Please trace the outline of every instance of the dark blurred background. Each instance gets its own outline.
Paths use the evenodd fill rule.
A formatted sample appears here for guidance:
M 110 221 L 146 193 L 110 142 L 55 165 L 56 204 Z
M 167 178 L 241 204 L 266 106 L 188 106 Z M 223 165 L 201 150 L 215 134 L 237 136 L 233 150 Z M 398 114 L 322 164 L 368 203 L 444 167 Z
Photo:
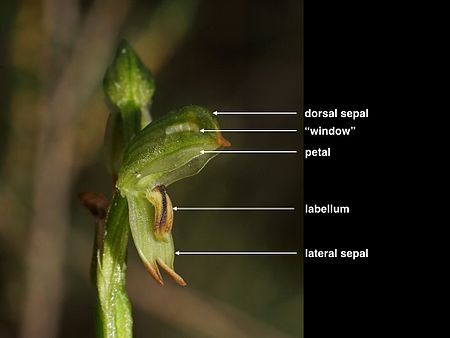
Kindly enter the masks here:
M 191 1 L 64 0 L 24 1 L 3 0 L 0 6 L 0 337 L 94 337 L 95 293 L 89 282 L 89 269 L 94 231 L 93 219 L 77 200 L 78 191 L 100 191 L 110 196 L 111 180 L 106 171 L 102 152 L 103 132 L 108 114 L 101 90 L 101 80 L 121 38 L 128 39 L 156 78 L 156 91 L 151 112 L 154 118 L 183 105 L 196 104 L 220 111 L 302 111 L 303 78 L 301 1 Z M 177 256 L 175 262 L 176 270 L 189 282 L 186 288 L 178 287 L 166 277 L 166 286 L 160 287 L 149 277 L 130 242 L 127 284 L 133 307 L 135 337 L 303 337 L 303 270 L 301 256 Z M 296 212 L 202 212 L 188 211 L 175 213 L 174 236 L 176 251 L 302 251 L 303 170 L 300 155 L 220 155 L 210 162 L 200 175 L 176 183 L 168 189 L 175 206 L 296 206 Z M 232 149 L 287 150 L 303 148 L 301 134 L 240 134 L 225 134 L 233 145 Z M 221 116 L 218 121 L 224 129 L 301 129 L 300 116 Z

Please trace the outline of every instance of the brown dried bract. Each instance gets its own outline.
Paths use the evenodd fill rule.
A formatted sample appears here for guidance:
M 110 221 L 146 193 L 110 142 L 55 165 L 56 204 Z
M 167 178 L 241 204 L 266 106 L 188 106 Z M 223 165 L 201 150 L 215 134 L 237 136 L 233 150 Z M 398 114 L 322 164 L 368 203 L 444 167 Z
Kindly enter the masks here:
M 82 203 L 91 213 L 97 220 L 102 220 L 106 218 L 107 211 L 109 206 L 109 202 L 107 198 L 101 193 L 89 192 L 79 192 L 79 198 Z

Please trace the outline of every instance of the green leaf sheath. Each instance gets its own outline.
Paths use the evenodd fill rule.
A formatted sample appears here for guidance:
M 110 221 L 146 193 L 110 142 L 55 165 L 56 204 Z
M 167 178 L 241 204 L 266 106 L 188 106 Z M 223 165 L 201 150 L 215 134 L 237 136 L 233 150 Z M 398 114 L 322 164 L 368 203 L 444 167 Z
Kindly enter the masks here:
M 126 257 L 129 230 L 128 219 L 128 211 L 127 200 L 116 193 L 113 198 L 106 219 L 106 230 L 104 238 L 103 247 L 98 249 L 97 254 L 98 261 L 97 268 L 97 290 L 98 294 L 97 315 L 97 337 L 105 337 L 132 338 L 132 325 L 131 306 L 125 289 Z

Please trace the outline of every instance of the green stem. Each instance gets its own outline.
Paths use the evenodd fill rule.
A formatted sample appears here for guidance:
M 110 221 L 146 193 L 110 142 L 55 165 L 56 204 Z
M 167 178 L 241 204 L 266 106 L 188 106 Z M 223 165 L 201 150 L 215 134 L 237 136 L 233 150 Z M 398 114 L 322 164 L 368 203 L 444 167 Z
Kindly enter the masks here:
M 142 113 L 140 108 L 137 108 L 130 104 L 130 105 L 123 109 L 122 109 L 121 113 L 123 122 L 124 120 L 127 123 L 123 123 L 123 131 L 124 139 L 129 142 L 141 129 L 141 119 Z
M 128 42 L 124 40 L 119 44 L 114 61 L 107 69 L 103 83 L 103 88 L 112 112 L 109 119 L 105 136 L 105 143 L 108 165 L 113 178 L 114 185 L 121 165 L 124 151 L 127 145 L 151 119 L 148 111 L 155 88 L 153 78 L 150 72 L 144 65 Z M 125 285 L 127 245 L 130 228 L 127 200 L 116 191 L 109 207 L 104 228 L 103 243 L 96 242 L 95 256 L 96 260 L 95 268 L 96 272 L 94 280 L 97 290 L 97 337 L 109 337 L 132 338 L 132 325 L 131 306 L 126 292 Z
M 113 198 L 107 214 L 103 246 L 97 249 L 97 277 L 96 281 L 97 291 L 97 337 L 120 338 L 130 338 L 133 336 L 132 331 L 133 319 L 132 321 L 131 306 L 125 288 L 126 263 L 127 247 L 129 230 L 128 211 L 127 200 L 116 193 Z

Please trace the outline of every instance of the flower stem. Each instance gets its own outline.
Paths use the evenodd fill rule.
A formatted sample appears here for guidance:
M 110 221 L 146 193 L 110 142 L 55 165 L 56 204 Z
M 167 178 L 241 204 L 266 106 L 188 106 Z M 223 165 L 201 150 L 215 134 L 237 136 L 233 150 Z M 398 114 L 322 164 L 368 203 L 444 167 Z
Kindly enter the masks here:
M 96 271 L 97 303 L 97 337 L 111 337 L 130 338 L 133 336 L 132 331 L 133 319 L 132 321 L 131 306 L 125 288 L 126 262 L 128 236 L 129 232 L 128 210 L 126 198 L 121 197 L 119 193 L 115 193 L 109 208 L 106 220 L 105 231 L 103 246 L 97 249 L 97 267 Z

